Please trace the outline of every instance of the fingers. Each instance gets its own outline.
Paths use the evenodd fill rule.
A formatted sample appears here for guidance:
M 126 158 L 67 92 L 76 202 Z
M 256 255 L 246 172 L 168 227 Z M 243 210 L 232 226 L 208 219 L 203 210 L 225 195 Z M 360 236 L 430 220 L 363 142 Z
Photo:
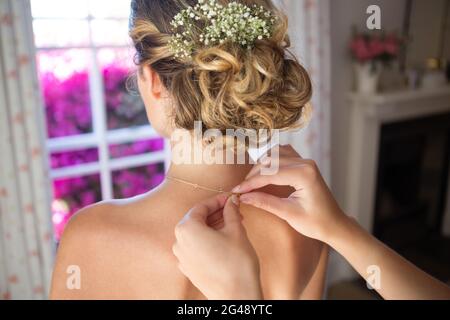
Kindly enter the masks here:
M 187 271 L 184 263 L 183 263 L 185 260 L 185 255 L 179 244 L 179 243 L 176 242 L 172 247 L 172 251 L 174 255 L 177 259 L 178 261 L 177 266 L 181 273 L 182 273 L 186 276 L 188 276 L 188 272 Z
M 275 150 L 275 147 L 271 149 L 271 154 L 266 156 L 262 158 L 260 162 L 254 166 L 247 176 L 246 179 L 260 173 L 262 168 L 269 168 L 272 166 L 276 166 L 280 167 L 292 164 L 297 162 L 301 162 L 303 159 L 295 150 L 291 145 L 285 145 L 283 146 L 278 146 L 279 150 Z
M 207 217 L 212 214 L 222 209 L 226 202 L 228 197 L 225 195 L 220 195 L 210 198 L 199 203 L 194 207 L 190 210 L 186 217 L 188 219 L 192 219 L 197 221 L 206 222 Z
M 238 186 L 233 189 L 232 192 L 241 194 L 245 193 L 264 187 L 268 185 L 291 186 L 297 190 L 301 189 L 302 179 L 301 175 L 301 171 L 308 165 L 301 163 L 301 164 L 284 167 L 279 169 L 277 174 L 273 175 L 255 175 L 249 178 L 244 181 Z
M 299 164 L 303 161 L 308 161 L 298 157 L 280 157 L 279 159 L 270 157 L 266 157 L 261 161 L 262 162 L 253 166 L 253 167 L 247 175 L 246 178 L 247 179 L 254 176 L 258 174 L 260 174 L 262 168 L 269 168 L 272 166 L 278 165 L 278 167 L 283 167 L 295 164 Z
M 290 199 L 283 198 L 279 198 L 275 196 L 266 193 L 260 192 L 254 192 L 241 195 L 241 202 L 261 209 L 269 212 L 281 218 L 281 219 L 288 220 L 290 216 L 290 210 L 292 206 L 292 203 Z
M 188 239 L 194 234 L 198 234 L 203 237 L 207 237 L 211 231 L 210 227 L 207 224 L 207 218 L 218 211 L 222 210 L 228 197 L 225 195 L 219 195 L 214 197 L 210 198 L 199 203 L 190 210 L 177 225 L 175 228 L 175 236 L 177 240 Z
M 237 225 L 241 225 L 242 219 L 238 206 L 234 203 L 231 197 L 227 200 L 223 212 L 223 216 L 225 227 L 226 228 L 233 227 Z
M 277 145 L 270 149 L 267 154 L 260 159 L 259 163 L 263 163 L 265 162 L 267 158 L 297 158 L 302 159 L 302 157 L 295 150 L 291 145 Z

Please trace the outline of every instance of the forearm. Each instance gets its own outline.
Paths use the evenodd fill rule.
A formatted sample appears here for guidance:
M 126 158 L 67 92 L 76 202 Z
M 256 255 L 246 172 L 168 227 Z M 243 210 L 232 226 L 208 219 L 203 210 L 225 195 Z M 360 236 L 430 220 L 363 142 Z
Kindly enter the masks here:
M 367 272 L 369 266 L 375 266 L 379 268 L 380 272 L 380 288 L 375 288 L 380 295 L 385 299 L 450 299 L 450 288 L 443 283 L 432 277 L 421 270 L 386 246 L 366 231 L 355 221 L 349 218 L 345 218 L 336 228 L 336 232 L 331 235 L 327 242 L 332 247 L 343 256 L 364 279 L 371 275 Z

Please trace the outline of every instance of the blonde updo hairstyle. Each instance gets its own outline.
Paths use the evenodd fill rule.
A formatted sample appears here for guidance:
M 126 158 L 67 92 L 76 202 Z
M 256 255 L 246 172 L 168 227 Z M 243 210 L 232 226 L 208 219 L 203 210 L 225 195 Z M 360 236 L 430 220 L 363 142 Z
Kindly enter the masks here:
M 130 21 L 130 34 L 136 49 L 136 64 L 141 67 L 150 66 L 158 75 L 173 100 L 173 119 L 175 127 L 190 130 L 194 130 L 194 121 L 202 121 L 204 130 L 212 128 L 221 130 L 245 128 L 256 129 L 287 129 L 297 127 L 307 121 L 312 90 L 310 78 L 307 72 L 289 51 L 290 42 L 287 33 L 287 17 L 276 9 L 270 0 L 248 0 L 239 2 L 249 5 L 255 4 L 262 5 L 278 17 L 271 37 L 267 39 L 257 40 L 251 49 L 229 42 L 211 47 L 200 46 L 196 48 L 191 59 L 184 61 L 176 59 L 168 44 L 172 31 L 170 23 L 176 14 L 187 7 L 196 5 L 198 0 L 133 0 Z M 218 0 L 223 6 L 232 1 Z M 200 26 L 194 32 L 201 30 Z

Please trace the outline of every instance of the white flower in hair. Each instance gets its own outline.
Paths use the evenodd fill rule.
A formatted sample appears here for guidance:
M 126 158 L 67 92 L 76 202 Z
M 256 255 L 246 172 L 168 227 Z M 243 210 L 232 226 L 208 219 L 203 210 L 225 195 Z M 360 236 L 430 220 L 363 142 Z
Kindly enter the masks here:
M 173 33 L 169 42 L 169 47 L 176 58 L 191 58 L 196 48 L 203 46 L 213 46 L 230 42 L 238 44 L 247 48 L 251 49 L 256 41 L 271 37 L 276 22 L 278 18 L 271 12 L 261 6 L 255 5 L 249 6 L 233 1 L 224 6 L 216 2 L 218 0 L 198 0 L 197 4 L 193 7 L 190 6 L 178 13 L 173 19 L 171 23 Z M 201 27 L 201 33 L 193 31 Z

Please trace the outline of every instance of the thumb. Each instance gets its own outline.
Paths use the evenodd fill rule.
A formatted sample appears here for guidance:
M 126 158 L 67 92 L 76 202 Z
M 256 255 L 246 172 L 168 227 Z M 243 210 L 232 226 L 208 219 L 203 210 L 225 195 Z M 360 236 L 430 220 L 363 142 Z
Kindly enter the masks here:
M 223 208 L 227 198 L 221 195 L 214 197 L 210 198 L 199 203 L 190 210 L 185 218 L 195 220 L 202 223 L 206 223 L 207 218 L 212 214 L 218 211 Z
M 242 222 L 242 217 L 239 210 L 238 206 L 233 202 L 231 196 L 227 201 L 223 210 L 223 216 L 225 227 L 225 229 L 233 228 L 237 226 L 241 226 Z

